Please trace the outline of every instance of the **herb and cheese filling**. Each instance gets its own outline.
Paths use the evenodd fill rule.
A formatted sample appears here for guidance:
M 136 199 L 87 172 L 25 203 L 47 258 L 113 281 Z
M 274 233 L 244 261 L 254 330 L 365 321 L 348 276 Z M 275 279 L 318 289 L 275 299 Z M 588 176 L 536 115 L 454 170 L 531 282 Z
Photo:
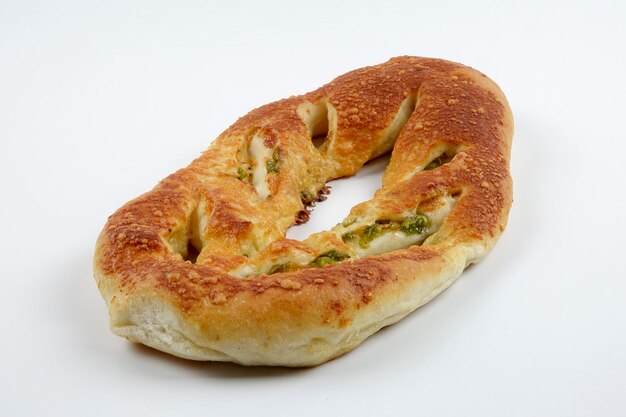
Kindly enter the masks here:
M 312 254 L 299 251 L 293 251 L 283 254 L 272 262 L 262 256 L 255 261 L 245 264 L 230 272 L 231 275 L 242 277 L 261 274 L 272 274 L 293 271 L 306 268 L 320 268 L 350 259 L 357 259 L 407 248 L 411 246 L 421 244 L 430 236 L 438 231 L 457 201 L 456 197 L 446 196 L 441 198 L 436 209 L 424 213 L 416 212 L 408 212 L 398 220 L 376 220 L 370 223 L 352 219 L 328 232 L 322 232 L 340 236 L 349 249 L 345 252 L 335 249 L 328 250 L 316 256 Z
M 443 197 L 443 204 L 437 209 L 427 213 L 408 213 L 400 220 L 378 220 L 373 223 L 365 225 L 360 225 L 356 222 L 349 225 L 349 230 L 342 235 L 342 240 L 353 249 L 357 258 L 380 254 L 409 247 L 413 245 L 420 244 L 427 238 L 438 230 L 446 217 L 452 209 L 456 201 L 456 197 Z
M 267 181 L 267 173 L 266 164 L 272 157 L 272 149 L 265 147 L 263 138 L 256 133 L 251 140 L 250 143 L 249 151 L 254 163 L 252 170 L 252 184 L 255 188 L 258 194 L 262 199 L 266 199 L 270 193 Z
M 270 194 L 268 179 L 268 174 L 278 173 L 281 162 L 279 148 L 268 148 L 265 144 L 264 138 L 258 133 L 253 135 L 245 152 L 247 161 L 237 167 L 236 177 L 240 180 L 250 182 L 255 188 L 258 194 L 261 199 L 267 199 Z

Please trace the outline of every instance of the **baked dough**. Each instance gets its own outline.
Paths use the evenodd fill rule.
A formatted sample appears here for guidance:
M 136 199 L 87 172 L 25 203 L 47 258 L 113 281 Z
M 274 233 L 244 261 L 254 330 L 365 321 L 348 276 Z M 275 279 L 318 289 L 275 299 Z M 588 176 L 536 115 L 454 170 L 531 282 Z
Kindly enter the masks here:
M 374 332 L 402 318 L 446 289 L 469 264 L 477 262 L 489 251 L 505 227 L 512 198 L 512 185 L 508 166 L 514 122 L 506 99 L 495 83 L 475 69 L 443 60 L 400 56 L 385 63 L 352 71 L 310 93 L 265 105 L 240 118 L 187 167 L 165 178 L 151 191 L 127 203 L 109 218 L 97 242 L 94 263 L 95 279 L 110 312 L 110 327 L 115 334 L 186 359 L 228 361 L 249 365 L 309 366 L 319 364 L 351 350 Z M 326 181 L 355 174 L 368 160 L 392 151 L 381 187 L 372 199 L 355 206 L 341 224 L 300 241 L 284 238 L 287 228 L 308 218 L 307 206 L 324 195 Z

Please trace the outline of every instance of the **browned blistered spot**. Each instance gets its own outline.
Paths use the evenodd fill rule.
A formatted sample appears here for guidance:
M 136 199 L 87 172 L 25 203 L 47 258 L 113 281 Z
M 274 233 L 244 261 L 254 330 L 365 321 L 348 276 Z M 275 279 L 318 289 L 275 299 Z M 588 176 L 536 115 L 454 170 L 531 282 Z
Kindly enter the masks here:
M 215 255 L 202 255 L 202 264 L 207 264 L 219 268 L 224 271 L 230 270 L 234 268 L 241 263 L 245 262 L 245 257 L 241 256 Z
M 271 134 L 269 134 L 264 136 L 263 141 L 264 146 L 270 149 L 273 149 L 277 142 L 278 141 L 275 135 Z
M 203 277 L 202 280 L 203 283 L 212 284 L 216 284 L 219 280 L 219 278 L 215 276 L 206 276 L 208 277 Z
M 225 304 L 227 300 L 226 296 L 223 292 L 215 291 L 210 294 L 209 298 L 212 304 L 219 305 Z
M 170 281 L 174 281 L 174 282 L 179 280 L 180 278 L 180 274 L 175 272 L 169 272 L 171 273 L 167 273 L 166 276 Z
M 336 299 L 333 299 L 330 304 L 330 308 L 338 315 L 339 315 L 343 312 L 344 308 L 344 306 L 340 300 Z
M 352 320 L 351 318 L 344 317 L 339 320 L 339 328 L 343 328 L 342 329 L 347 327 L 351 324 Z
M 301 284 L 290 279 L 285 279 L 280 281 L 280 286 L 285 289 L 297 290 L 301 288 L 302 286 Z

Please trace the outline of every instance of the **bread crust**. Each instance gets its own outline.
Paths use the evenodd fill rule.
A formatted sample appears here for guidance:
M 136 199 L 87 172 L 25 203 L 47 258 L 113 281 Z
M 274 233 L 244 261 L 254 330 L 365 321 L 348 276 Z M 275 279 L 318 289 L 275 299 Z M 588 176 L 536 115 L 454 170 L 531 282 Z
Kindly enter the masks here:
M 93 272 L 102 295 L 109 308 L 111 330 L 120 336 L 181 357 L 197 360 L 230 361 L 246 365 L 312 366 L 348 352 L 379 329 L 404 317 L 448 287 L 468 265 L 478 261 L 489 251 L 505 227 L 512 198 L 512 184 L 508 166 L 514 124 L 506 98 L 495 83 L 475 69 L 444 60 L 400 56 L 385 63 L 352 71 L 311 93 L 278 101 L 251 111 L 222 133 L 197 160 L 161 181 L 154 189 L 126 204 L 110 217 L 97 241 Z M 394 147 L 382 186 L 373 199 L 354 207 L 347 219 L 391 219 L 416 208 L 426 212 L 442 198 L 454 198 L 454 205 L 438 227 L 419 244 L 377 255 L 357 256 L 359 249 L 341 240 L 342 225 L 298 243 L 283 236 L 307 205 L 302 193 L 316 193 L 331 179 L 353 175 L 364 163 Z M 286 259 L 311 259 L 331 249 L 349 253 L 352 258 L 322 267 L 303 266 L 269 275 L 264 265 Z M 251 172 L 260 172 L 251 155 L 255 135 L 273 155 L 275 166 L 267 166 L 267 176 L 244 180 L 236 173 L 242 165 Z M 422 169 L 443 149 L 454 157 L 434 170 Z M 313 146 L 310 138 L 320 129 L 328 139 L 319 149 Z M 232 271 L 257 271 L 242 279 Z M 195 262 L 190 253 L 191 246 L 198 246 L 199 254 Z

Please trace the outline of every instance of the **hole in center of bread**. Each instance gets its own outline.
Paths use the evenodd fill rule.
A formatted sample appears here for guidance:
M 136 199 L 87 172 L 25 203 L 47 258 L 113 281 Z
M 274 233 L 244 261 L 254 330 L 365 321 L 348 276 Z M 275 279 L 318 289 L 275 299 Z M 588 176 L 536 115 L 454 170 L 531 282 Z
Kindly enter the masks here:
M 326 201 L 316 204 L 308 222 L 297 226 L 293 226 L 287 230 L 287 238 L 298 240 L 303 240 L 314 233 L 330 229 L 344 220 L 352 207 L 362 202 L 370 200 L 376 191 L 382 184 L 382 177 L 389 162 L 390 154 L 386 154 L 369 162 L 352 177 L 329 181 L 326 185 L 332 187 L 331 192 Z

